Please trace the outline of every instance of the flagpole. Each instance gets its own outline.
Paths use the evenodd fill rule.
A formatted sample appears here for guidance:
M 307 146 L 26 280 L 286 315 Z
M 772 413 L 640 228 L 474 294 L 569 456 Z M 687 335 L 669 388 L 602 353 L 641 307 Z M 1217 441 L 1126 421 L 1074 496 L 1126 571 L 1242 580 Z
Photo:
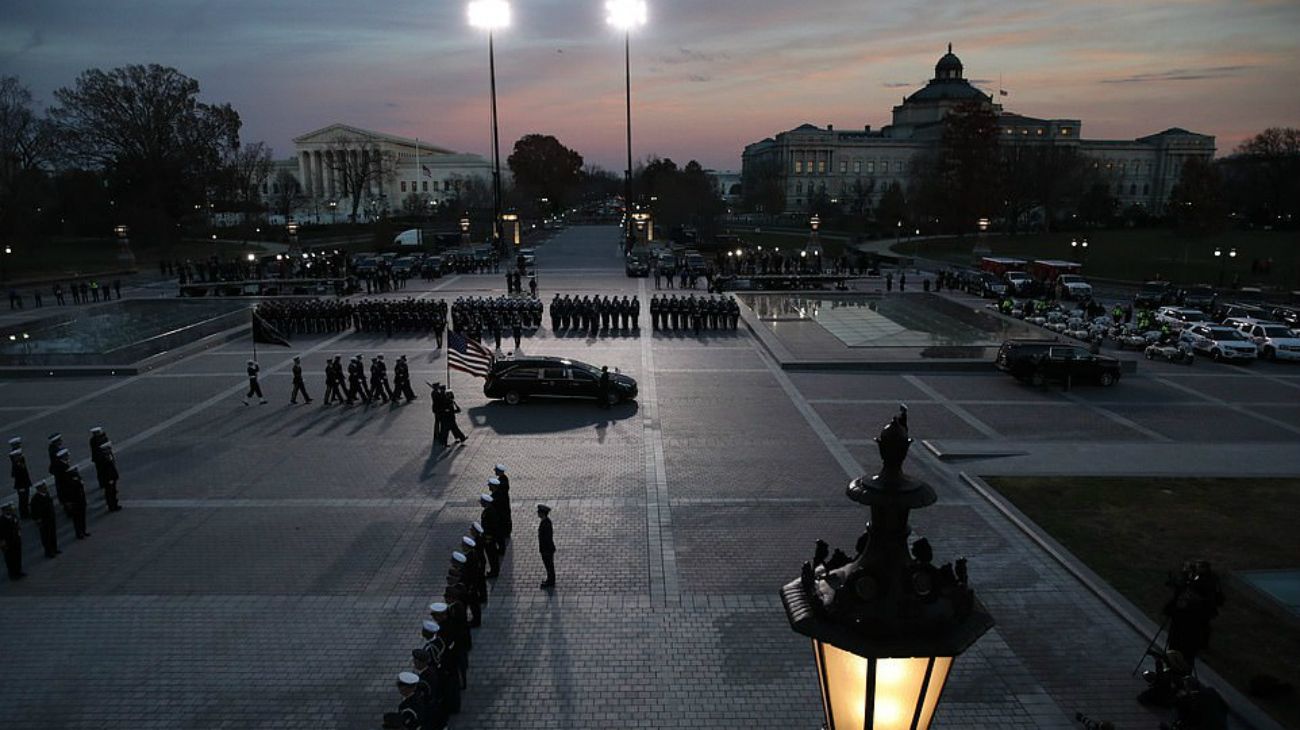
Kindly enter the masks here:
M 250 324 L 252 328 L 252 343 L 253 359 L 255 363 L 258 360 L 256 344 L 257 344 L 256 333 L 255 308 L 250 309 Z
M 446 366 L 446 384 L 448 389 L 450 389 L 450 376 L 449 339 L 450 330 L 444 323 L 444 343 L 449 346 L 443 348 L 443 355 Z
M 416 147 L 416 174 L 417 188 L 414 192 L 418 195 L 418 187 L 420 182 L 423 181 L 423 170 L 420 159 L 420 150 L 419 139 L 415 137 Z M 422 237 L 422 224 L 423 216 L 416 220 L 418 224 L 417 231 L 417 245 L 422 248 L 423 244 Z M 421 214 L 424 208 L 423 198 L 420 198 L 421 202 Z

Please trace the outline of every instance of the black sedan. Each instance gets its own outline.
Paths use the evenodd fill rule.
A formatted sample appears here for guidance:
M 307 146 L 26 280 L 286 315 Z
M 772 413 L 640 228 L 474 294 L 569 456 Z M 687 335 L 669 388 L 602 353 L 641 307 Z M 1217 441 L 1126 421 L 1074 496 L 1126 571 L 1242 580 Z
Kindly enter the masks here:
M 484 395 L 490 398 L 502 399 L 513 406 L 528 398 L 536 397 L 598 399 L 602 397 L 600 382 L 602 373 L 600 368 L 579 361 L 556 357 L 523 357 L 507 360 L 497 360 L 484 385 Z M 611 405 L 637 398 L 637 382 L 632 378 L 612 370 L 609 374 L 610 387 L 606 397 Z

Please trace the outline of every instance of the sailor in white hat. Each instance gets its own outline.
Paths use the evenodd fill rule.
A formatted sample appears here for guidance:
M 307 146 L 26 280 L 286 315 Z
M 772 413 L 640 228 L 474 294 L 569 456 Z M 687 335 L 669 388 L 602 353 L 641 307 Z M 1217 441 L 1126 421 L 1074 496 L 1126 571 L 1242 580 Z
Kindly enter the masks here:
M 254 360 L 247 360 L 247 374 L 249 381 L 249 389 L 243 400 L 244 405 L 249 405 L 249 401 L 255 394 L 261 404 L 266 404 L 267 401 L 262 392 L 258 378 L 260 370 L 258 363 Z
M 504 552 L 511 538 L 513 526 L 510 497 L 508 487 L 508 480 L 500 476 L 493 476 L 486 482 L 494 501 L 494 505 L 501 520 L 501 528 L 499 538 L 500 550 Z
M 26 459 L 21 446 L 22 440 L 18 437 L 9 440 L 10 451 L 9 456 L 11 463 L 11 473 L 13 480 L 13 488 L 17 494 L 18 500 L 18 513 L 21 519 L 30 518 L 29 505 L 30 490 L 32 486 L 32 481 Z
M 489 569 L 485 574 L 485 578 L 496 578 L 499 573 L 501 547 L 499 540 L 502 533 L 502 519 L 492 496 L 488 494 L 481 494 L 479 498 L 482 509 L 479 522 L 482 528 L 482 544 Z
M 110 440 L 101 426 L 97 426 L 90 429 L 89 448 L 89 454 L 93 462 L 97 464 L 100 457 L 100 445 Z
M 50 435 L 47 440 L 47 449 L 50 465 L 50 473 L 55 474 L 58 467 L 58 459 L 57 454 L 59 450 L 63 448 L 62 433 L 56 432 Z
M 383 727 L 392 728 L 421 729 L 429 726 L 431 707 L 427 699 L 420 690 L 420 678 L 416 673 L 404 671 L 398 674 L 396 686 L 403 699 L 395 713 L 385 713 Z
M 98 483 L 104 495 L 106 505 L 109 512 L 116 512 L 122 509 L 118 500 L 118 486 L 119 474 L 111 441 L 105 440 L 98 445 L 94 458 L 94 464 Z
M 65 512 L 72 521 L 77 539 L 82 539 L 91 535 L 86 530 L 87 501 L 84 483 L 76 467 L 70 464 L 70 454 L 67 448 L 61 448 L 55 454 L 57 467 L 54 471 L 57 498 L 64 508 Z

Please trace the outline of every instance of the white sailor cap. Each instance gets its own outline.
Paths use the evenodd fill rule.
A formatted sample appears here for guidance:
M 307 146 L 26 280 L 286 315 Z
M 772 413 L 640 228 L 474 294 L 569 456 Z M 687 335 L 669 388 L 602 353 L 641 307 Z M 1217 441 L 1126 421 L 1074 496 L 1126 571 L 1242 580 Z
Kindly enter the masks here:
M 483 532 L 483 528 L 480 521 L 474 521 L 471 525 L 473 529 L 481 534 Z
M 441 628 L 438 622 L 431 620 L 424 620 L 422 624 L 423 630 L 431 634 L 437 633 Z
M 48 437 L 48 441 L 51 443 L 58 441 L 62 439 L 62 434 L 57 432 L 52 434 Z
M 462 539 L 462 543 L 468 548 L 472 549 L 476 548 L 476 541 L 472 538 L 465 535 Z
M 489 494 L 480 494 L 479 500 L 483 503 L 488 504 L 492 504 L 494 501 L 493 497 Z
M 8 440 L 8 444 L 12 447 L 19 447 L 22 443 L 22 437 L 15 437 Z
M 378 360 L 383 360 L 384 358 L 383 354 L 380 354 L 376 356 Z
M 496 487 L 501 486 L 501 481 L 497 477 L 489 478 L 487 482 L 489 486 Z
M 506 467 L 502 464 L 497 464 L 494 468 L 496 472 L 506 473 Z
M 450 610 L 448 604 L 441 602 L 434 602 L 429 605 L 430 612 L 434 614 L 441 614 L 446 613 Z
M 68 456 L 70 452 L 67 448 L 62 448 L 56 452 L 56 457 L 60 457 Z
M 402 686 L 416 686 L 419 682 L 419 676 L 413 672 L 404 671 L 398 674 L 397 683 Z
M 254 360 L 250 359 L 251 360 L 247 360 L 247 364 L 249 365 L 253 365 L 256 364 Z
M 97 434 L 103 432 L 103 428 L 99 426 L 95 426 L 97 427 L 93 427 L 89 430 L 91 434 Z
M 459 551 L 452 551 L 452 560 L 458 563 L 463 564 L 467 563 L 467 558 L 464 554 Z

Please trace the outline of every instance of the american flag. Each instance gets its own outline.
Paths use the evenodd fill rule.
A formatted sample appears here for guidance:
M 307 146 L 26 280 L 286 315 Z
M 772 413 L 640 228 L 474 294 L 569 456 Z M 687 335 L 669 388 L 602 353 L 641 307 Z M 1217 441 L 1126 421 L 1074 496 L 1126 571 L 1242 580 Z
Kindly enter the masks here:
M 494 361 L 492 353 L 476 341 L 467 338 L 462 334 L 452 331 L 447 335 L 448 351 L 448 367 L 455 369 L 477 377 L 486 378 L 490 372 Z

